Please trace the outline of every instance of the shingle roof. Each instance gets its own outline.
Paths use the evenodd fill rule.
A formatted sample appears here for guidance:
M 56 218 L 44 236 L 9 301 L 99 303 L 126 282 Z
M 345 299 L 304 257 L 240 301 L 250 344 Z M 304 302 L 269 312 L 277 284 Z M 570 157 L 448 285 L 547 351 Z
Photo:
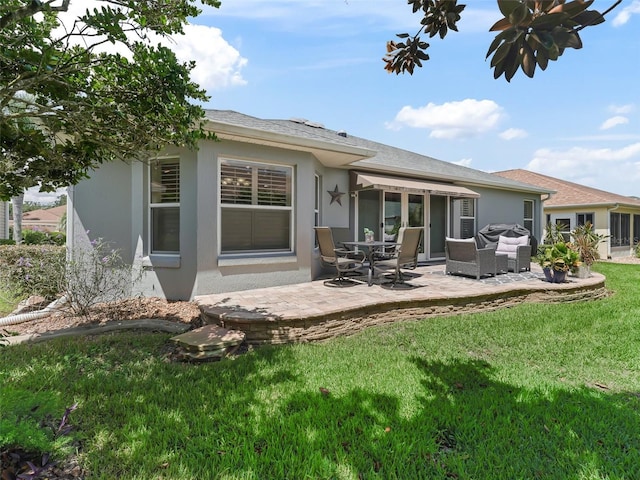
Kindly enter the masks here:
M 284 120 L 280 119 L 270 120 L 261 119 L 229 110 L 206 110 L 206 118 L 213 122 L 237 126 L 290 137 L 319 141 L 338 146 L 363 148 L 371 151 L 373 157 L 351 163 L 349 168 L 401 174 L 418 177 L 477 185 L 488 186 L 511 190 L 540 193 L 547 193 L 552 190 L 544 186 L 541 187 L 455 164 L 354 136 L 328 129 L 321 125 L 301 119 Z
M 545 207 L 555 207 L 581 205 L 614 205 L 619 204 L 640 207 L 640 200 L 634 198 L 613 193 L 582 185 L 522 169 L 514 169 L 497 172 L 493 172 L 497 175 L 517 181 L 548 188 L 557 192 L 551 196 L 551 198 L 545 201 Z
M 38 209 L 23 213 L 23 221 L 28 220 L 26 221 L 32 220 L 47 221 L 58 222 L 65 213 L 67 208 L 66 205 L 45 209 Z

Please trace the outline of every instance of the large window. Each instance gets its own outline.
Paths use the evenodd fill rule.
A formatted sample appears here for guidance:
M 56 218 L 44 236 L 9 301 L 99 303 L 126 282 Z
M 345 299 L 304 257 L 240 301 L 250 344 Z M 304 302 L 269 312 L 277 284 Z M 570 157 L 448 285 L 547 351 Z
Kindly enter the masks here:
M 221 253 L 230 253 L 291 251 L 293 222 L 292 189 L 292 167 L 223 159 L 220 165 L 221 244 Z
M 630 214 L 611 212 L 610 215 L 611 243 L 612 247 L 621 246 L 630 246 Z
M 150 182 L 150 197 L 149 201 L 150 217 L 150 235 L 151 253 L 177 253 L 180 249 L 180 164 L 177 158 L 155 160 L 151 163 L 149 176 Z
M 524 200 L 523 225 L 530 233 L 531 235 L 535 235 L 534 228 L 534 202 L 531 200 Z
M 639 241 L 640 243 L 640 215 L 634 213 L 633 218 L 633 237 L 634 242 L 633 243 L 634 245 L 638 244 Z

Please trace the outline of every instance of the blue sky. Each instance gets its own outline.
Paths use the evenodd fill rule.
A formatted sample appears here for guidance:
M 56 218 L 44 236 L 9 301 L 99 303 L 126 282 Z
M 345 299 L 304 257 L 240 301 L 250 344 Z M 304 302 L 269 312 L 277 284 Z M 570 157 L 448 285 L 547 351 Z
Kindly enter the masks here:
M 500 16 L 495 0 L 468 0 L 457 32 L 452 32 L 444 39 L 428 39 L 430 60 L 412 75 L 389 74 L 383 69 L 386 40 L 395 39 L 396 32 L 416 33 L 421 18 L 402 0 L 223 0 L 220 9 L 208 8 L 170 45 L 182 61 L 195 60 L 194 78 L 212 98 L 204 107 L 233 110 L 266 119 L 305 118 L 333 129 L 484 171 L 522 168 L 624 195 L 640 195 L 640 0 L 626 0 L 607 16 L 607 23 L 582 30 L 583 50 L 568 49 L 557 62 L 550 62 L 546 71 L 537 70 L 532 80 L 520 72 L 508 84 L 503 77 L 495 81 L 485 54 L 494 35 L 487 30 Z M 596 0 L 591 8 L 603 11 L 614 2 Z M 87 8 L 87 0 L 75 4 Z

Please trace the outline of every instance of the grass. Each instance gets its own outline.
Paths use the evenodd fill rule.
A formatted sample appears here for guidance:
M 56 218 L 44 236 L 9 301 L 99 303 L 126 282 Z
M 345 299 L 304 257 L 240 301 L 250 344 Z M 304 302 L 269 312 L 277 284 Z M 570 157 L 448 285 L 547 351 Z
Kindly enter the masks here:
M 18 303 L 18 300 L 15 295 L 8 290 L 0 288 L 0 318 L 1 318 L 11 313 L 16 307 Z
M 81 461 L 97 479 L 357 479 L 361 478 L 410 479 L 640 479 L 640 298 L 637 294 L 640 268 L 632 265 L 597 264 L 615 294 L 601 301 L 559 305 L 524 305 L 495 312 L 396 323 L 325 343 L 261 348 L 228 361 L 198 365 L 164 362 L 168 335 L 121 334 L 4 348 L 0 357 L 0 388 L 5 392 L 31 392 L 36 403 L 43 394 L 55 411 L 79 402 L 69 421 L 78 427 L 76 435 L 82 444 Z

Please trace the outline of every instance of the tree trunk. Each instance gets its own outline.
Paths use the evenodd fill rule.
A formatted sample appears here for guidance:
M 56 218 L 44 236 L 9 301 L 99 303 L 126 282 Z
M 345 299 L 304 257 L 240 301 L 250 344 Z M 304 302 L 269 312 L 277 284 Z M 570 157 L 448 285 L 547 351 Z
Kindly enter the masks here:
M 21 244 L 23 240 L 22 231 L 22 223 L 23 209 L 24 193 L 17 196 L 12 197 L 13 223 L 13 239 L 16 244 Z

